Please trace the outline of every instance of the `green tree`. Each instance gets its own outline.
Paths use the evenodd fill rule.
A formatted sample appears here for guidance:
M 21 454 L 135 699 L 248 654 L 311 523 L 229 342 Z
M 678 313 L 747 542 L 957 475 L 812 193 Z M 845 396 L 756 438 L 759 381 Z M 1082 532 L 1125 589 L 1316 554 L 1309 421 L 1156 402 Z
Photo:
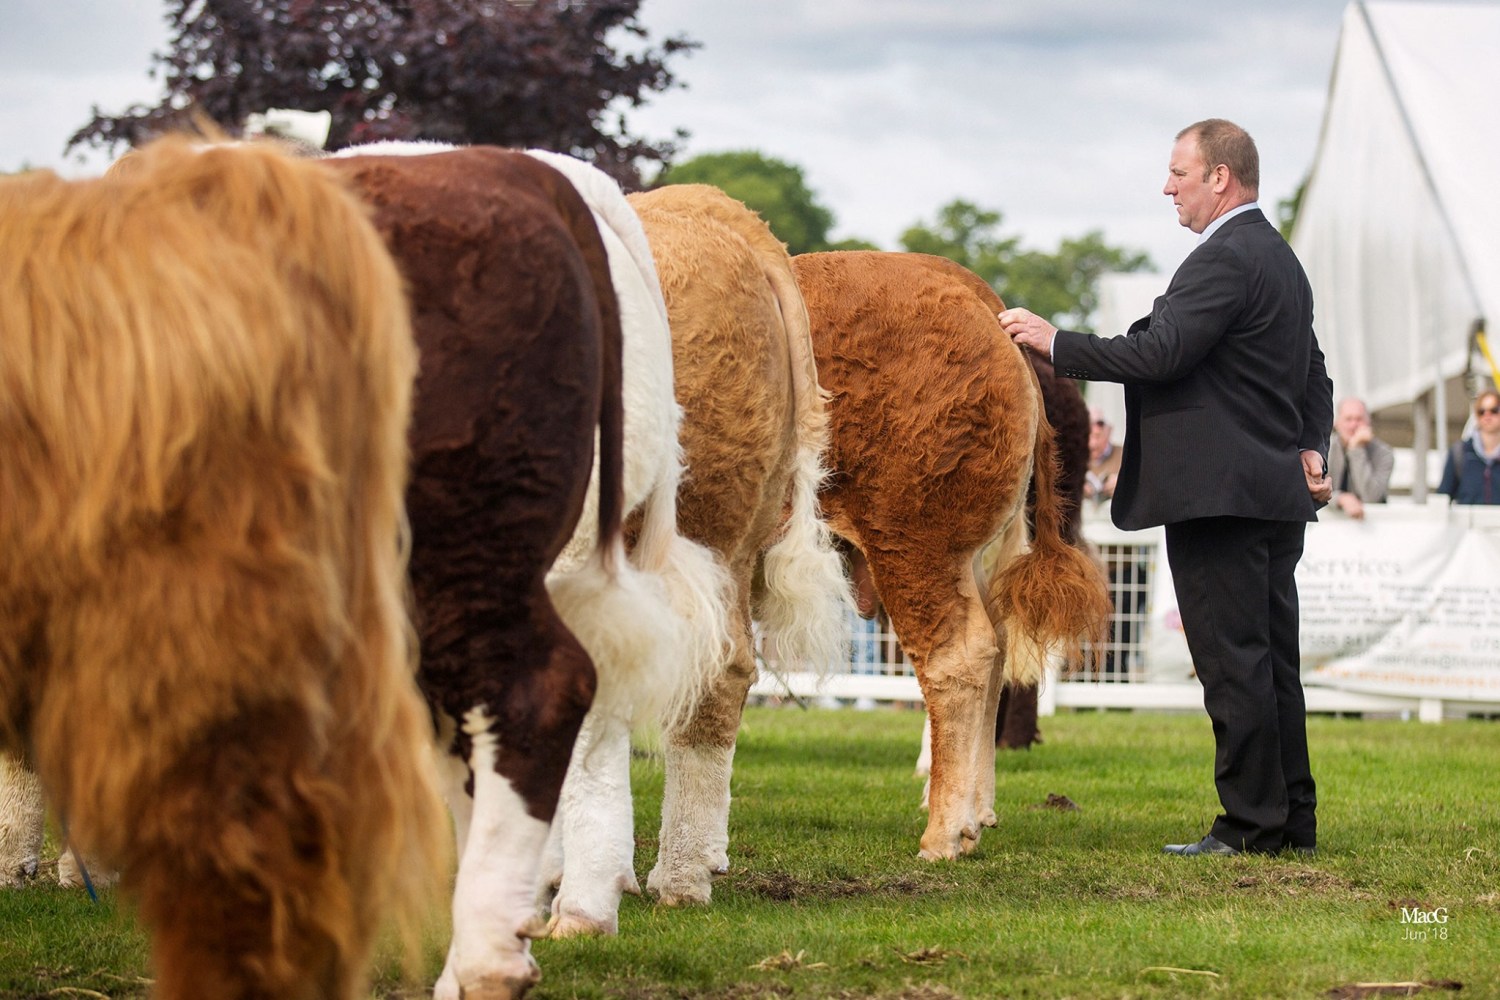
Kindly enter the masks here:
M 903 250 L 941 255 L 961 264 L 990 283 L 1007 303 L 1023 306 L 1055 323 L 1087 331 L 1098 304 L 1097 288 L 1100 277 L 1108 272 L 1148 270 L 1152 265 L 1147 253 L 1108 245 L 1097 229 L 1077 238 L 1064 238 L 1054 253 L 1021 249 L 1019 238 L 1001 236 L 1002 213 L 959 199 L 941 208 L 932 225 L 917 224 L 907 229 L 900 238 Z
M 692 183 L 706 184 L 721 189 L 761 215 L 776 236 L 785 243 L 792 254 L 838 249 L 874 249 L 873 245 L 861 240 L 845 240 L 836 244 L 829 241 L 829 233 L 835 221 L 835 215 L 820 203 L 816 195 L 808 186 L 802 168 L 754 151 L 746 150 L 705 154 L 671 165 L 658 177 L 653 186 Z
M 1012 259 L 1003 285 L 996 287 L 1004 300 L 1021 305 L 1059 325 L 1092 333 L 1091 321 L 1098 305 L 1098 282 L 1103 275 L 1114 272 L 1132 272 L 1151 269 L 1150 257 L 1143 252 L 1108 246 L 1101 231 L 1093 230 L 1078 238 L 1062 238 L 1055 253 L 1027 251 L 1018 254 Z
M 639 186 L 638 160 L 666 162 L 676 153 L 675 141 L 651 142 L 629 134 L 618 101 L 632 107 L 676 84 L 666 61 L 698 43 L 676 36 L 651 49 L 637 15 L 641 0 L 379 0 L 165 0 L 166 18 L 172 34 L 165 53 L 154 54 L 151 75 L 161 77 L 166 91 L 158 105 L 135 105 L 114 116 L 99 111 L 68 142 L 110 148 L 182 126 L 198 113 L 234 132 L 249 114 L 279 107 L 331 112 L 330 148 L 379 139 L 428 139 L 458 144 L 535 145 L 583 156 L 628 185 Z M 617 52 L 611 44 L 624 35 L 634 52 Z
M 939 209 L 936 221 L 930 226 L 916 224 L 904 231 L 900 239 L 901 248 L 909 252 L 924 253 L 945 257 L 958 263 L 998 288 L 1004 279 L 1008 264 L 1018 251 L 1018 238 L 1001 239 L 999 232 L 1002 215 L 998 211 L 982 209 L 970 202 L 958 199 Z

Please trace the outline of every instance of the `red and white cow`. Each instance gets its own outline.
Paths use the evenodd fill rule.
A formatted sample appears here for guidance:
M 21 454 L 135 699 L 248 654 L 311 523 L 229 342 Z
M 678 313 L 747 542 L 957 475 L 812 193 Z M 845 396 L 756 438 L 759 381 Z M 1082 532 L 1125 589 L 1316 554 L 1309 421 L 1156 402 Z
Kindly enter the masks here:
M 618 188 L 591 167 L 545 154 L 415 144 L 384 144 L 345 151 L 330 161 L 365 194 L 413 289 L 416 334 L 424 355 L 413 430 L 413 575 L 423 631 L 423 684 L 453 731 L 449 798 L 458 822 L 462 855 L 454 905 L 454 942 L 436 992 L 439 998 L 508 996 L 525 990 L 537 975 L 525 939 L 542 931 L 535 900 L 554 873 L 544 869 L 546 837 L 599 820 L 572 852 L 581 874 L 559 893 L 554 933 L 613 929 L 620 891 L 634 886 L 628 771 L 630 725 L 691 701 L 726 640 L 726 575 L 712 554 L 676 532 L 676 492 L 682 474 L 665 311 L 644 239 Z M 600 461 L 590 476 L 593 419 L 600 422 Z M 629 514 L 635 538 L 627 558 L 620 526 Z M 577 737 L 579 760 L 567 785 L 562 781 Z
M 975 849 L 983 826 L 995 825 L 995 722 L 1002 683 L 1036 684 L 1048 644 L 1072 645 L 1101 631 L 1108 615 L 1108 596 L 1098 567 L 1062 537 L 1053 443 L 1032 369 L 998 326 L 999 298 L 983 280 L 950 261 L 917 253 L 839 252 L 799 255 L 792 262 L 810 315 L 820 380 L 831 399 L 830 478 L 821 499 L 833 530 L 859 549 L 923 689 L 933 731 L 929 823 L 920 841 L 922 858 L 952 858 Z M 1035 535 L 1028 542 L 1028 486 L 1035 486 Z
M 411 571 L 421 652 L 420 682 L 439 719 L 443 771 L 459 844 L 452 941 L 436 994 L 440 998 L 510 998 L 524 992 L 539 976 L 528 941 L 544 929 L 534 913 L 539 863 L 574 741 L 596 690 L 595 664 L 555 608 L 545 578 L 577 526 L 591 479 L 597 431 L 601 482 L 596 549 L 581 569 L 601 591 L 626 572 L 622 538 L 622 421 L 619 317 L 605 252 L 588 208 L 561 174 L 523 153 L 478 147 L 416 155 L 366 153 L 320 161 L 363 195 L 410 288 L 414 330 L 421 355 L 410 436 L 413 470 L 407 500 L 412 536 Z

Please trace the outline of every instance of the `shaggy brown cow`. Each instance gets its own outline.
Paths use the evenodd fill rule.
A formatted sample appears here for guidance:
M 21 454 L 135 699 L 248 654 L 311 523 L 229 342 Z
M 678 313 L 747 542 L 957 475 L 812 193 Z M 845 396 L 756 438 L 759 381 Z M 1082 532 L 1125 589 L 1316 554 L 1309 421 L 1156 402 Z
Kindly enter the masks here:
M 929 822 L 920 842 L 924 859 L 953 858 L 976 847 L 982 826 L 994 825 L 994 728 L 1001 683 L 1036 684 L 1046 643 L 1076 644 L 1083 635 L 1097 634 L 1109 614 L 1105 585 L 1096 566 L 1061 537 L 1053 442 L 1032 370 L 996 323 L 1000 300 L 980 278 L 946 259 L 913 254 L 844 252 L 801 255 L 792 261 L 811 319 L 819 376 L 831 398 L 831 475 L 821 499 L 831 527 L 866 557 L 876 591 L 921 682 L 932 726 L 933 752 Z M 1036 536 L 1027 552 L 1026 490 L 1034 479 Z M 994 572 L 980 572 L 975 556 L 993 541 Z
M 709 900 L 712 877 L 727 870 L 730 770 L 741 711 L 756 670 L 751 621 L 758 620 L 777 659 L 825 668 L 844 659 L 843 614 L 850 603 L 841 565 L 816 506 L 816 494 L 824 475 L 821 457 L 827 441 L 827 416 L 814 371 L 805 310 L 783 247 L 754 213 L 716 189 L 700 185 L 677 185 L 630 196 L 650 239 L 671 319 L 678 399 L 686 410 L 682 435 L 689 473 L 679 497 L 679 520 L 685 534 L 720 552 L 729 568 L 736 595 L 734 635 L 724 670 L 684 724 L 667 732 L 665 793 L 658 859 L 647 884 L 666 904 Z
M 1033 352 L 1024 352 L 1037 377 L 1048 422 L 1052 427 L 1058 460 L 1058 475 L 1054 490 L 1059 502 L 1062 538 L 1088 552 L 1090 547 L 1081 537 L 1083 488 L 1088 465 L 1089 412 L 1075 381 L 1057 377 L 1052 365 Z M 997 712 L 996 745 L 1008 749 L 1027 749 L 1041 741 L 1038 725 L 1038 684 L 1003 686 Z M 879 609 L 868 567 L 860 552 L 843 541 L 857 588 L 857 601 L 862 615 L 872 619 Z M 916 776 L 927 776 L 930 770 L 930 725 L 924 724 L 922 747 L 916 766 Z M 1035 481 L 1028 491 L 1028 514 L 1034 510 Z
M 528 941 L 544 929 L 535 909 L 541 857 L 578 729 L 595 696 L 594 662 L 557 612 L 546 577 L 578 524 L 590 482 L 597 428 L 600 454 L 597 547 L 579 568 L 574 583 L 597 594 L 628 572 L 622 538 L 621 326 L 606 253 L 589 209 L 563 175 L 530 156 L 491 147 L 454 150 L 400 150 L 324 160 L 365 195 L 411 289 L 415 334 L 422 353 L 410 438 L 414 465 L 408 500 L 413 540 L 411 571 L 421 643 L 421 684 L 438 714 L 446 753 L 444 768 L 460 851 L 449 956 L 435 993 L 439 1000 L 511 998 L 525 991 L 539 976 Z M 616 609 L 615 628 L 629 638 L 632 609 Z
M 261 147 L 202 149 L 173 139 L 134 153 L 130 169 L 97 181 L 67 183 L 45 172 L 0 181 L 0 587 L 0 746 L 28 747 L 49 799 L 75 840 L 116 868 L 151 932 L 156 996 L 346 1000 L 365 995 L 367 962 L 379 921 L 392 905 L 429 896 L 440 872 L 442 812 L 430 771 L 431 722 L 413 683 L 402 552 L 407 419 L 415 358 L 398 273 L 360 206 L 318 167 Z

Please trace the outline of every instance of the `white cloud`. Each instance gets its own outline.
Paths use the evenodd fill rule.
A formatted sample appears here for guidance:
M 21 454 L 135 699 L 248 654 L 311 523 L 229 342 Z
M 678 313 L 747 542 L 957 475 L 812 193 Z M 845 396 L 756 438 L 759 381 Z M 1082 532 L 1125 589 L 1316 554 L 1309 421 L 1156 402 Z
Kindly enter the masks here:
M 1087 0 L 1029 4 L 934 0 L 763 0 L 753 5 L 710 4 L 696 0 L 646 0 L 643 18 L 656 35 L 684 33 L 705 45 L 675 68 L 690 90 L 669 92 L 631 115 L 634 129 L 658 137 L 681 125 L 692 131 L 686 154 L 749 147 L 803 166 L 812 186 L 838 216 L 837 234 L 863 236 L 892 248 L 903 228 L 958 196 L 1003 212 L 1005 229 L 1032 246 L 1051 248 L 1061 238 L 1100 228 L 1113 243 L 1146 249 L 1163 269 L 1171 269 L 1193 245 L 1160 192 L 1173 136 L 1181 126 L 1210 115 L 1236 119 L 1257 137 L 1263 160 L 1262 202 L 1270 209 L 1293 192 L 1311 163 L 1345 0 L 1277 0 L 1235 10 L 1176 4 Z
M 679 126 L 691 131 L 686 154 L 752 148 L 803 167 L 813 188 L 837 216 L 837 235 L 858 235 L 893 248 L 901 230 L 959 196 L 1004 213 L 1004 228 L 1032 247 L 1051 248 L 1061 238 L 1101 228 L 1110 242 L 1146 249 L 1161 267 L 1170 270 L 1193 245 L 1160 192 L 1172 137 L 1182 125 L 1210 115 L 1236 119 L 1256 136 L 1262 152 L 1262 198 L 1268 209 L 1292 193 L 1311 163 L 1345 0 L 1269 0 L 1233 9 L 1146 0 L 1055 0 L 1031 3 L 973 0 L 644 0 L 640 15 L 654 42 L 679 33 L 704 43 L 701 49 L 670 64 L 689 90 L 674 90 L 626 113 L 632 132 L 665 139 Z M 161 92 L 146 75 L 152 50 L 165 47 L 164 3 L 145 0 L 7 0 L 0 43 L 0 170 L 28 164 L 59 166 L 66 137 L 88 120 L 91 103 L 114 113 Z

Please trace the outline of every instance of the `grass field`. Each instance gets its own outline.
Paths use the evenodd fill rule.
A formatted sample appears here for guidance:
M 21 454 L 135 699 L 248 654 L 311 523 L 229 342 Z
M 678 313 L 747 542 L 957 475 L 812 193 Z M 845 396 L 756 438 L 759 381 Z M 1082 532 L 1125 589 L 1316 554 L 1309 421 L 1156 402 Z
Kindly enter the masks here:
M 1001 819 L 970 859 L 934 865 L 917 861 L 920 782 L 910 776 L 922 722 L 919 713 L 780 709 L 748 711 L 736 761 L 729 875 L 716 884 L 712 906 L 672 911 L 631 896 L 624 901 L 619 938 L 535 942 L 544 977 L 532 996 L 546 998 L 963 998 L 1341 997 L 1409 994 L 1391 984 L 1426 983 L 1425 995 L 1500 997 L 1500 724 L 1480 721 L 1428 724 L 1321 718 L 1310 719 L 1311 746 L 1321 801 L 1320 851 L 1316 859 L 1252 857 L 1182 859 L 1160 855 L 1160 844 L 1200 837 L 1217 811 L 1211 783 L 1212 740 L 1203 717 L 1136 713 L 1069 713 L 1043 720 L 1044 745 L 1000 758 L 997 809 Z M 0 894 L 0 997 L 146 995 L 144 937 L 107 901 L 95 908 L 80 894 L 35 887 Z M 657 760 L 636 761 L 638 868 L 642 883 L 654 857 L 661 779 Z M 380 996 L 422 996 L 382 975 Z M 433 932 L 431 976 L 441 967 L 443 929 Z M 1418 910 L 1446 920 L 1414 924 L 1403 917 Z M 1067 796 L 1077 810 L 1048 806 L 1049 796 Z

